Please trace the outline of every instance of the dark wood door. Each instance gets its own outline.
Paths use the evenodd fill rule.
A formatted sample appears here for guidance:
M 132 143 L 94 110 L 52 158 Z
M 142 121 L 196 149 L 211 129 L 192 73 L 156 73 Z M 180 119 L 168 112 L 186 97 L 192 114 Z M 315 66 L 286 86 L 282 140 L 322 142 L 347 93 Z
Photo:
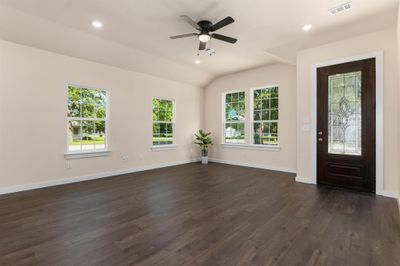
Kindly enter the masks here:
M 376 125 L 375 96 L 376 77 L 375 72 L 375 59 L 368 59 L 359 61 L 318 68 L 317 74 L 317 183 L 322 184 L 342 187 L 369 192 L 375 192 L 375 129 Z

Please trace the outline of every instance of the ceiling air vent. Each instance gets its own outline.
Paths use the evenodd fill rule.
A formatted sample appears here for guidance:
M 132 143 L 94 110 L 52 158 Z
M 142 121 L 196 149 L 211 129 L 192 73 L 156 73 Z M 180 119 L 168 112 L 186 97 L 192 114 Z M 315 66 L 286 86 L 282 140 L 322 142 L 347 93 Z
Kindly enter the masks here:
M 335 15 L 341 12 L 348 10 L 352 7 L 352 1 L 350 1 L 345 3 L 344 3 L 333 8 L 329 9 L 329 13 L 332 15 Z

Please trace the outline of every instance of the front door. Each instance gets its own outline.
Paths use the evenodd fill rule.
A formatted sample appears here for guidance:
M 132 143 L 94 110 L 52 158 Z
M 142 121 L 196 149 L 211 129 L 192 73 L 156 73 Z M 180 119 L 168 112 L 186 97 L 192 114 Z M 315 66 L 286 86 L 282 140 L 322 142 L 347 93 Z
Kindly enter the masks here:
M 359 61 L 318 68 L 317 73 L 317 177 L 318 184 L 335 186 L 370 192 L 375 192 L 375 129 L 376 125 L 375 106 L 375 59 L 368 59 Z

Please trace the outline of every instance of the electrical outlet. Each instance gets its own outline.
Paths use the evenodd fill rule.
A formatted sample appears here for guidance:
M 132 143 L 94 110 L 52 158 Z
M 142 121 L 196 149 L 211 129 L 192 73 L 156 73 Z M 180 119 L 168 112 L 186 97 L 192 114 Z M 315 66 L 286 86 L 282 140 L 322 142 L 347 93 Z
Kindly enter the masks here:
M 70 160 L 66 160 L 66 166 L 65 164 L 66 168 L 67 169 L 72 169 L 72 166 Z
M 129 157 L 124 155 L 125 156 L 121 156 L 122 161 L 125 162 L 129 161 Z

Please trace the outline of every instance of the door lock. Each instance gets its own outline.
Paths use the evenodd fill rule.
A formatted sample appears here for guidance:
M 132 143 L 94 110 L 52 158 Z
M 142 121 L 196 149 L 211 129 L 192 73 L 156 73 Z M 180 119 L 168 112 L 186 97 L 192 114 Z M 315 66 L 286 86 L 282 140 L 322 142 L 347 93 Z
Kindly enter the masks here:
M 321 136 L 322 134 L 323 136 L 323 132 L 321 131 L 319 131 L 318 134 L 319 135 Z
M 318 141 L 321 142 L 323 141 L 323 138 L 318 138 Z

